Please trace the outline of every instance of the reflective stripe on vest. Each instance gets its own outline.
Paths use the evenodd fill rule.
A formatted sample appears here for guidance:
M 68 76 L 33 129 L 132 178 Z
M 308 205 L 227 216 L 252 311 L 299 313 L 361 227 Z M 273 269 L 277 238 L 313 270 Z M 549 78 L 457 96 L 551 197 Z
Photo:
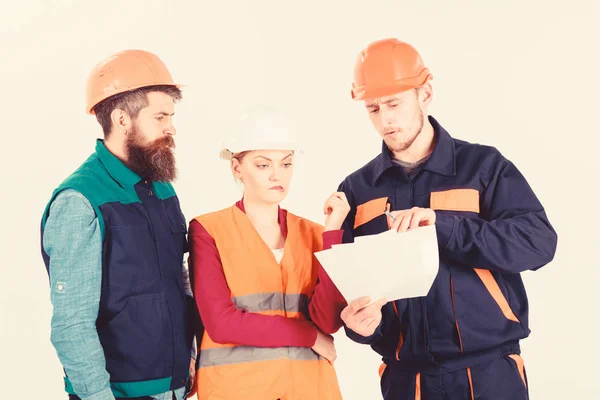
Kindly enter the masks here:
M 200 360 L 200 368 L 230 364 L 235 364 L 240 363 L 284 359 L 304 361 L 318 360 L 322 358 L 311 349 L 306 347 L 292 347 L 270 348 L 264 348 L 244 346 L 237 346 L 235 347 L 230 347 L 207 349 L 202 350 Z
M 235 347 L 212 348 L 202 350 L 200 361 L 200 368 L 206 367 L 246 362 L 263 361 L 281 359 L 299 360 L 304 361 L 317 360 L 321 357 L 309 348 L 302 347 L 265 348 L 245 346 L 237 346 Z M 250 312 L 280 311 L 293 312 L 305 312 L 308 308 L 308 297 L 303 294 L 261 293 L 234 297 L 232 299 L 237 308 L 246 310 Z
M 304 294 L 261 293 L 260 293 L 258 294 L 252 294 L 234 297 L 232 299 L 237 308 L 246 310 L 250 312 L 279 311 L 294 312 L 306 312 L 308 309 L 308 296 Z

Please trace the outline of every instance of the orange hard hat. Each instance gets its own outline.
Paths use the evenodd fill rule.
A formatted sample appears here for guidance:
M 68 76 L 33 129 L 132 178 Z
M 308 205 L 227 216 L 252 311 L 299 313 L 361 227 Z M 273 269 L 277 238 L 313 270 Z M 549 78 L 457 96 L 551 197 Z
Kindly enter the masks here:
M 160 58 L 154 54 L 143 50 L 126 50 L 115 54 L 97 64 L 90 73 L 86 86 L 86 112 L 94 115 L 93 108 L 100 102 L 114 95 L 148 86 L 161 85 L 167 85 L 179 87 L 183 85 L 175 84 L 169 71 Z
M 386 96 L 418 87 L 433 78 L 428 68 L 426 68 L 417 50 L 409 44 L 393 38 L 389 38 L 376 41 L 370 44 L 359 54 L 355 66 L 351 94 L 353 99 L 362 100 Z

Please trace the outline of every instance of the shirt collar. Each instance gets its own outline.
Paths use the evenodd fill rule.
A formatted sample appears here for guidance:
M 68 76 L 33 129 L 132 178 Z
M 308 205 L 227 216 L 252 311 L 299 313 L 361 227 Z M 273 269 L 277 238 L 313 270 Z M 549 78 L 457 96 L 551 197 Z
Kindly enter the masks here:
M 447 131 L 442 127 L 434 117 L 427 116 L 434 130 L 434 135 L 436 142 L 435 148 L 429 159 L 425 163 L 422 168 L 425 170 L 447 176 L 456 176 L 455 154 L 454 141 Z M 377 163 L 374 167 L 373 184 L 377 181 L 386 170 L 395 166 L 393 162 L 391 153 L 386 144 L 382 140 L 382 152 Z
M 115 180 L 123 187 L 136 185 L 141 179 L 141 177 L 130 169 L 121 161 L 107 149 L 102 139 L 97 139 L 96 147 L 95 151 L 101 162 L 108 172 L 111 177 Z

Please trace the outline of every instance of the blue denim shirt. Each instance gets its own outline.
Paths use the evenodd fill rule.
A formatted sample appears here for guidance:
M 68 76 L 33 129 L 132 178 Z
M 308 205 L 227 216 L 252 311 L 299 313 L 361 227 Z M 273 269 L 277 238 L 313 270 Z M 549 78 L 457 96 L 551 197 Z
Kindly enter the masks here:
M 51 341 L 77 395 L 84 400 L 114 400 L 115 398 L 110 388 L 110 378 L 105 366 L 104 352 L 99 340 L 96 328 L 101 291 L 102 271 L 102 238 L 98 219 L 92 206 L 82 194 L 73 190 L 65 190 L 56 197 L 51 206 L 44 233 L 44 249 L 51 258 L 50 279 L 50 297 L 53 308 L 51 324 Z M 185 388 L 152 396 L 158 400 L 172 400 L 174 395 L 177 400 L 184 400 Z M 192 296 L 188 271 L 183 262 L 182 273 L 186 295 Z M 196 349 L 193 345 L 192 356 L 196 356 Z

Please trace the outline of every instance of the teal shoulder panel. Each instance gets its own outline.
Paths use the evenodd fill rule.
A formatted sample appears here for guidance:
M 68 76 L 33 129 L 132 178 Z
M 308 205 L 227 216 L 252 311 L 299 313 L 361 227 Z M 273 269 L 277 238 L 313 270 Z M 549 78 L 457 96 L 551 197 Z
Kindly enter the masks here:
M 91 204 L 94 209 L 99 220 L 103 239 L 105 229 L 100 207 L 104 204 L 112 202 L 119 202 L 123 204 L 129 204 L 141 201 L 133 188 L 129 188 L 125 189 L 109 175 L 96 154 L 95 152 L 53 192 L 52 196 L 45 209 L 42 221 L 42 228 L 45 224 L 51 203 L 61 191 L 72 189 L 82 193 Z
M 160 200 L 163 200 L 176 196 L 176 193 L 171 183 L 161 182 L 154 182 L 153 184 L 154 190 L 157 196 Z

